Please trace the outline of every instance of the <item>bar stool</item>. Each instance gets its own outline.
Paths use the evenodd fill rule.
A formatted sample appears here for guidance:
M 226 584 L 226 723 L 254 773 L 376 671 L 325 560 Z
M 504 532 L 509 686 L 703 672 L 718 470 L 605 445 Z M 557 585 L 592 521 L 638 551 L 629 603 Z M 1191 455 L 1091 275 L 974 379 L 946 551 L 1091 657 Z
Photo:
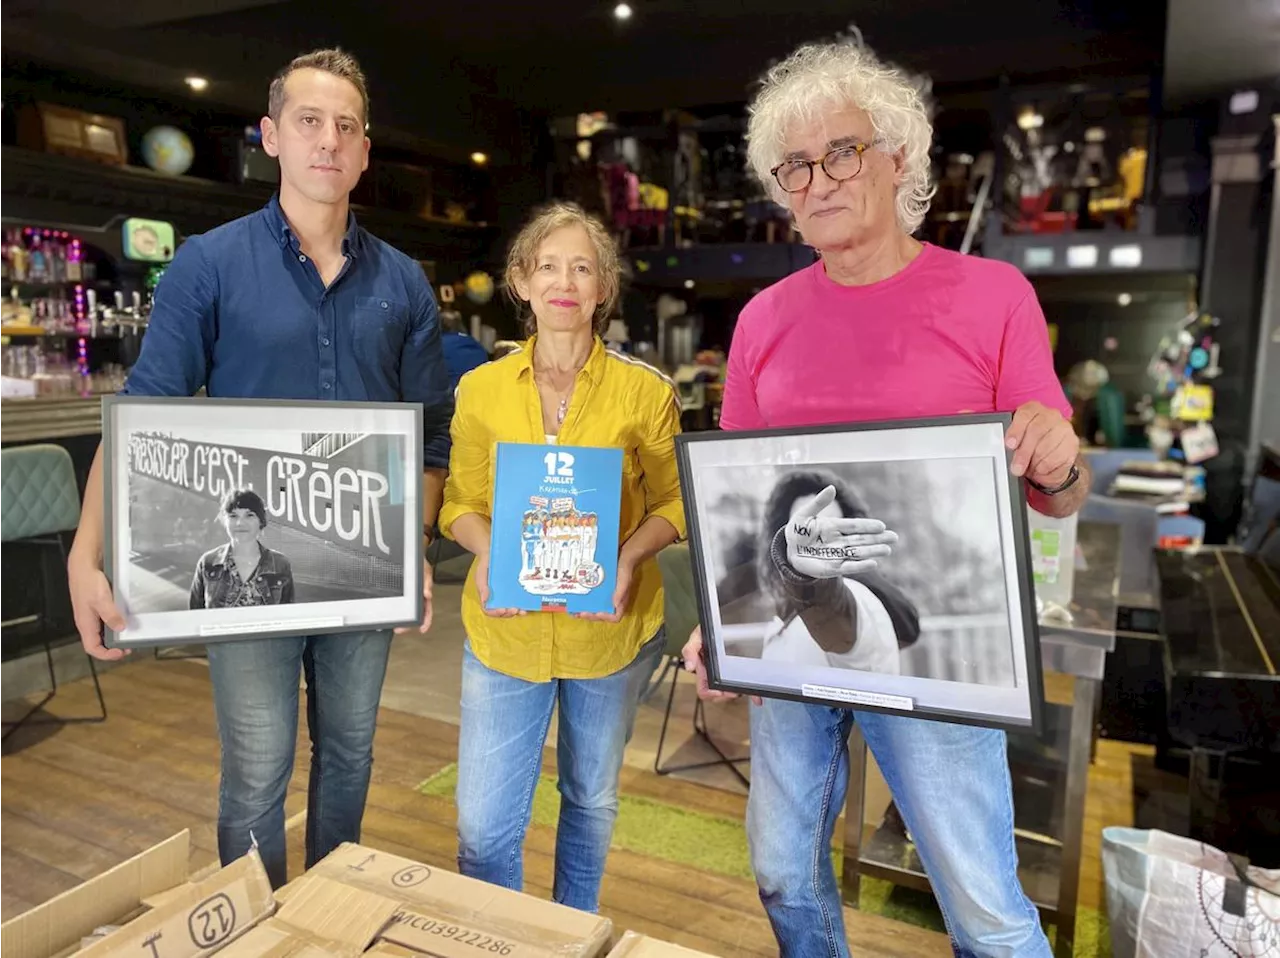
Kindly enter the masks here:
M 0 538 L 3 542 L 57 548 L 64 571 L 67 563 L 67 551 L 61 533 L 75 530 L 80 516 L 80 502 L 73 462 L 66 449 L 53 443 L 0 449 Z M 18 721 L 4 723 L 3 740 L 24 724 L 66 724 L 74 722 L 101 722 L 108 716 L 93 657 L 87 656 L 102 715 L 75 719 L 50 718 L 47 723 L 30 721 L 58 692 L 51 644 L 47 635 L 43 641 L 52 689 Z M 46 565 L 41 561 L 44 613 L 0 623 L 3 628 L 53 619 L 51 587 Z

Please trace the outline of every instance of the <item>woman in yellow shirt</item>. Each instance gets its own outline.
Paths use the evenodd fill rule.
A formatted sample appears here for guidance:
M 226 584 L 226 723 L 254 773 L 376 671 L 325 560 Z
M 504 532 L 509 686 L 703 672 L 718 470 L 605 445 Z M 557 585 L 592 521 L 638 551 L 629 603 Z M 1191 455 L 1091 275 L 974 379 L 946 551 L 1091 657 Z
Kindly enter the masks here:
M 561 806 L 555 859 L 554 900 L 594 912 L 616 814 L 618 777 L 640 696 L 656 669 L 664 648 L 662 583 L 655 556 L 665 546 L 684 537 L 685 523 L 673 443 L 679 431 L 679 400 L 673 383 L 652 367 L 605 349 L 600 335 L 618 298 L 620 272 L 616 246 L 602 225 L 573 204 L 556 204 L 537 214 L 521 231 L 510 250 L 506 272 L 507 292 L 530 308 L 529 339 L 520 349 L 467 373 L 459 382 L 452 428 L 452 452 L 439 529 L 475 555 L 462 597 L 463 622 L 468 638 L 464 653 L 457 795 L 460 872 L 519 891 L 522 885 L 522 847 L 553 709 L 559 708 L 558 765 Z M 614 447 L 624 451 L 617 579 L 612 615 L 570 615 L 560 612 L 521 613 L 488 607 L 488 574 L 496 442 Z

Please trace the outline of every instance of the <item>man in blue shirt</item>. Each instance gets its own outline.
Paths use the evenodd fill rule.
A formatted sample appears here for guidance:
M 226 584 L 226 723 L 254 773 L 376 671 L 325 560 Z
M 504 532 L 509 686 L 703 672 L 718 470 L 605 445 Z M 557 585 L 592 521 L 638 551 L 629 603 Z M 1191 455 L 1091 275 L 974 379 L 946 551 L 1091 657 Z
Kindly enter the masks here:
M 203 387 L 211 397 L 414 402 L 424 405 L 424 526 L 433 528 L 442 497 L 453 406 L 433 295 L 419 265 L 358 227 L 349 209 L 349 194 L 368 165 L 367 96 L 364 77 L 355 59 L 338 50 L 320 50 L 295 59 L 271 84 L 268 115 L 261 120 L 264 149 L 280 161 L 280 192 L 261 210 L 185 242 L 158 287 L 143 348 L 124 391 L 133 395 L 192 396 Z M 373 735 L 392 634 L 384 631 L 300 637 L 275 637 L 209 644 L 208 655 L 222 754 L 218 840 L 224 864 L 246 854 L 255 839 L 274 887 L 286 882 L 284 800 L 295 760 L 299 675 L 306 677 L 308 725 L 313 744 L 306 826 L 306 864 L 308 868 L 342 842 L 358 841 L 370 777 Z M 102 646 L 101 622 L 123 631 L 125 624 L 103 572 L 103 466 L 100 450 L 92 468 L 68 569 L 76 624 L 88 654 L 112 660 L 125 654 Z M 430 565 L 424 571 L 425 631 L 432 621 Z
M 475 367 L 489 361 L 489 356 L 483 345 L 463 330 L 461 316 L 456 310 L 441 310 L 442 344 L 446 363 L 448 367 L 452 387 L 455 391 L 461 377 Z

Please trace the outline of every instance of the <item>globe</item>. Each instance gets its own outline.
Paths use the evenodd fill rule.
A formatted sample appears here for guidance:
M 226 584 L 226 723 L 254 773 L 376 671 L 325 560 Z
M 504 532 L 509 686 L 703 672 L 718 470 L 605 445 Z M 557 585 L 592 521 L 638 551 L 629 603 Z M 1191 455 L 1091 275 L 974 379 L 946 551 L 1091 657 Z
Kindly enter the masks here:
M 475 271 L 468 275 L 464 282 L 465 293 L 470 300 L 477 304 L 484 304 L 490 301 L 494 293 L 494 281 L 490 275 L 482 271 Z
M 194 157 L 194 149 L 191 140 L 183 131 L 171 126 L 159 126 L 148 131 L 143 138 L 142 145 L 143 158 L 148 166 L 156 171 L 172 175 L 181 175 L 189 169 Z

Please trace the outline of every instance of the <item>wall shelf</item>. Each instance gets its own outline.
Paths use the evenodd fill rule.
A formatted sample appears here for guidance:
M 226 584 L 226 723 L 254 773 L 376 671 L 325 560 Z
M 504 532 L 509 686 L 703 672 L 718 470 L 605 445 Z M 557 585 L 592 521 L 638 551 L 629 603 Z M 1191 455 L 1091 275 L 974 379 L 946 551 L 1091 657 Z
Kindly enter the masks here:
M 1179 235 L 1154 236 L 1128 232 L 1091 231 L 1054 234 L 1012 234 L 988 235 L 984 241 L 983 256 L 1012 263 L 1029 277 L 1113 274 L 1198 273 L 1201 263 L 1202 243 L 1199 237 Z
M 203 232 L 260 208 L 274 192 L 269 184 L 237 185 L 184 176 L 171 176 L 136 167 L 116 167 L 8 146 L 0 150 L 3 172 L 0 183 L 5 221 L 57 225 L 61 228 L 85 232 L 109 229 L 125 216 L 142 216 L 172 222 L 182 235 Z M 353 205 L 359 223 L 375 235 L 415 258 L 432 258 L 442 261 L 466 261 L 485 255 L 496 231 L 492 226 L 449 222 Z
M 634 282 L 637 286 L 652 287 L 682 288 L 686 281 L 713 283 L 755 282 L 761 285 L 767 285 L 811 264 L 817 259 L 812 247 L 797 243 L 780 242 L 776 243 L 746 243 L 700 244 L 687 247 L 633 247 L 625 253 L 635 268 Z

